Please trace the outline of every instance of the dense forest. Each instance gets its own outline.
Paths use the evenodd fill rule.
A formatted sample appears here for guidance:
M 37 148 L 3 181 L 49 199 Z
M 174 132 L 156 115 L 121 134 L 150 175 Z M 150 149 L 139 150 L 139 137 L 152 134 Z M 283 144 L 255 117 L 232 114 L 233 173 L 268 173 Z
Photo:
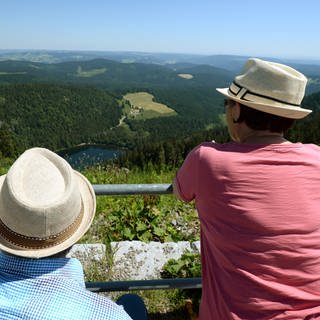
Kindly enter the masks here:
M 223 118 L 223 97 L 216 92 L 215 87 L 226 87 L 234 75 L 235 69 L 242 60 L 235 57 L 229 70 L 214 66 L 184 62 L 164 65 L 137 63 L 124 63 L 103 59 L 98 59 L 87 61 L 75 61 L 50 64 L 26 61 L 0 61 L 0 151 L 2 155 L 12 157 L 26 148 L 37 146 L 46 147 L 56 151 L 87 143 L 100 144 L 128 150 L 119 161 L 120 165 L 144 167 L 151 164 L 158 167 L 179 164 L 188 152 L 199 142 L 213 139 L 219 142 L 225 142 L 229 139 Z M 309 81 L 303 105 L 314 110 L 310 116 L 297 122 L 287 135 L 292 141 L 310 142 L 320 144 L 320 130 L 319 126 L 320 116 L 320 66 L 301 65 L 299 70 L 304 69 L 309 75 Z M 175 111 L 175 115 L 164 117 L 141 118 L 127 117 L 125 111 L 125 102 L 123 98 L 126 93 L 146 92 L 151 94 L 156 102 L 166 105 Z
M 204 141 L 210 141 L 215 140 L 216 142 L 223 143 L 229 141 L 229 137 L 226 126 L 220 125 L 216 125 L 212 129 L 195 132 L 191 134 L 185 133 L 185 135 L 172 139 L 168 139 L 153 141 L 146 139 L 138 144 L 135 150 L 130 150 L 121 157 L 118 162 L 121 166 L 147 168 L 151 166 L 156 169 L 160 169 L 164 166 L 175 167 L 180 166 L 183 160 L 190 151 L 198 144 Z M 287 139 L 294 142 L 312 143 L 320 145 L 320 92 L 306 96 L 301 105 L 314 111 L 309 116 L 301 120 L 297 120 L 293 126 L 286 134 Z
M 306 143 L 312 143 L 320 145 L 320 92 L 319 92 L 306 96 L 302 103 L 305 108 L 311 109 L 314 111 L 310 115 L 305 118 L 301 120 L 296 121 L 296 122 L 292 129 L 290 129 L 287 136 L 293 141 L 300 141 Z
M 8 137 L 10 135 L 15 142 L 18 150 L 22 150 L 32 146 L 40 146 L 49 148 L 54 150 L 60 148 L 68 147 L 85 142 L 93 141 L 95 137 L 101 136 L 106 129 L 117 125 L 122 111 L 119 106 L 114 97 L 101 90 L 91 87 L 76 87 L 41 84 L 19 84 L 7 86 L 5 85 L 0 86 L 0 111 L 1 127 Z
M 188 134 L 202 130 L 220 121 L 220 115 L 223 111 L 222 98 L 217 96 L 212 90 L 207 88 L 173 89 L 152 89 L 136 88 L 137 91 L 145 90 L 153 94 L 157 101 L 168 105 L 177 111 L 177 115 L 169 117 L 158 117 L 142 120 L 124 119 L 124 126 L 119 126 L 120 119 L 123 115 L 123 96 L 127 91 L 117 90 L 111 92 L 104 89 L 91 86 L 82 86 L 30 83 L 28 84 L 20 84 L 0 85 L 0 109 L 1 129 L 7 137 L 7 143 L 3 142 L 0 151 L 7 155 L 9 150 L 15 150 L 12 146 L 16 145 L 17 152 L 33 146 L 46 147 L 55 150 L 59 150 L 72 147 L 82 143 L 92 143 L 131 149 L 146 139 L 156 141 Z
M 201 107 L 198 120 L 192 112 L 185 117 L 179 115 L 174 117 L 158 118 L 136 121 L 128 121 L 129 129 L 117 126 L 122 111 L 115 97 L 99 89 L 88 87 L 76 87 L 40 84 L 31 84 L 27 85 L 0 86 L 0 115 L 1 119 L 0 136 L 1 144 L 0 151 L 2 155 L 11 157 L 25 148 L 33 146 L 42 146 L 56 150 L 60 148 L 73 146 L 82 142 L 111 143 L 119 147 L 126 147 L 127 151 L 118 161 L 119 165 L 129 167 L 136 166 L 142 168 L 152 165 L 157 168 L 180 165 L 187 153 L 196 145 L 202 141 L 214 140 L 221 143 L 229 140 L 227 129 L 223 124 L 218 122 L 217 115 L 221 115 L 222 106 L 214 108 L 209 123 L 217 123 L 209 129 L 203 129 L 206 122 L 201 117 Z M 320 91 L 306 97 L 303 102 L 303 106 L 313 109 L 313 113 L 304 119 L 296 121 L 295 125 L 286 133 L 289 140 L 320 144 Z

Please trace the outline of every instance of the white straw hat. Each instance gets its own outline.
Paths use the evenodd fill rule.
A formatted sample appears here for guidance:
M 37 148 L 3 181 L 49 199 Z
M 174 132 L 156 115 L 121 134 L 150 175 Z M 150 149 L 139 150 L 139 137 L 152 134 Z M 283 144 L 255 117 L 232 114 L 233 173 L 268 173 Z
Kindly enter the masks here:
M 305 93 L 305 88 L 307 83 L 307 79 L 303 74 L 288 66 L 255 58 L 249 58 L 240 75 L 236 76 L 229 88 L 217 88 L 217 90 L 225 96 L 242 104 L 257 110 L 287 118 L 298 119 L 303 118 L 313 111 L 312 110 L 301 108 L 300 105 Z
M 78 241 L 85 233 L 92 223 L 95 213 L 96 204 L 94 191 L 89 181 L 81 174 L 73 170 L 65 160 L 56 154 L 46 149 L 40 148 L 33 148 L 24 152 L 11 167 L 6 175 L 0 176 L 0 250 L 19 256 L 34 258 L 46 257 L 62 251 L 68 248 Z

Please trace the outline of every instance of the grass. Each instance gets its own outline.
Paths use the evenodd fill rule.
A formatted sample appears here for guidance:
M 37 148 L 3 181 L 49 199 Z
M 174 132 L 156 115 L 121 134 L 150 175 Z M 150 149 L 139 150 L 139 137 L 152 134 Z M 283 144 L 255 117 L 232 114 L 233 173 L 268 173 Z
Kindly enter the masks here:
M 192 295 L 196 294 L 200 294 L 199 290 L 192 290 L 193 292 L 188 299 L 188 293 L 185 291 L 191 292 L 191 290 L 168 289 L 170 290 L 136 290 L 130 291 L 98 293 L 105 296 L 106 296 L 115 301 L 123 294 L 130 293 L 138 294 L 143 300 L 146 306 L 149 320 L 187 320 L 192 318 L 190 313 L 196 309 L 197 311 L 198 305 L 193 306 L 193 310 L 190 312 L 190 304 L 192 300 Z M 93 261 L 93 262 L 84 264 L 85 280 L 88 281 L 107 281 L 112 279 L 108 270 L 108 262 L 101 262 Z
M 199 224 L 196 212 L 193 204 L 184 203 L 178 200 L 172 195 L 135 195 L 131 196 L 97 196 L 97 211 L 95 219 L 89 231 L 84 239 L 85 242 L 96 243 L 94 242 L 107 243 L 114 241 L 135 240 L 146 241 L 159 241 L 163 242 L 176 241 L 194 241 L 199 240 Z M 151 183 L 171 183 L 176 170 L 164 170 L 159 173 L 152 169 L 145 171 L 133 170 L 129 171 L 123 168 L 119 168 L 115 166 L 110 166 L 106 167 L 97 167 L 83 172 L 92 184 L 128 184 Z
M 97 196 L 97 213 L 92 226 L 81 242 L 90 243 L 103 243 L 108 246 L 106 257 L 103 261 L 94 261 L 85 264 L 86 281 L 105 281 L 114 280 L 111 271 L 113 253 L 110 249 L 109 242 L 114 241 L 132 240 L 149 241 L 194 241 L 199 240 L 200 231 L 198 218 L 193 204 L 187 204 L 178 200 L 172 195 L 160 195 L 142 196 Z M 100 166 L 82 171 L 92 184 L 110 184 L 167 183 L 171 183 L 176 171 L 175 169 L 164 169 L 159 172 L 152 169 L 144 171 L 136 169 L 130 170 L 111 165 L 104 167 Z M 177 289 L 169 290 L 150 290 L 137 292 L 144 300 L 147 306 L 149 319 L 178 320 L 191 319 L 189 307 L 191 300 L 185 292 Z M 174 272 L 181 272 L 181 264 L 172 262 L 170 266 Z M 125 292 L 113 292 L 107 294 L 114 300 Z M 183 269 L 191 262 L 183 260 Z
M 139 92 L 135 93 L 129 93 L 124 96 L 124 99 L 129 101 L 130 102 L 132 111 L 137 110 L 137 113 L 140 107 L 144 110 L 150 110 L 158 113 L 165 114 L 177 114 L 174 110 L 163 104 L 155 102 L 154 100 L 154 96 L 146 92 Z
M 193 79 L 193 75 L 191 74 L 178 74 L 178 76 L 184 79 L 191 80 L 189 79 Z
M 93 77 L 97 75 L 103 74 L 104 73 L 107 71 L 107 68 L 93 69 L 84 71 L 80 65 L 77 70 L 77 77 L 82 77 L 86 78 Z

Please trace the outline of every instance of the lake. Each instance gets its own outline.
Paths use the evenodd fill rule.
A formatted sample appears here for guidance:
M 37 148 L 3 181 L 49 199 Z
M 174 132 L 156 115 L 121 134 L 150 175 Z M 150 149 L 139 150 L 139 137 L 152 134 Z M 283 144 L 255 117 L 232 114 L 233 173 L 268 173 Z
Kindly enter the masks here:
M 123 151 L 118 149 L 114 149 L 106 147 L 99 145 L 82 145 L 84 146 L 79 146 L 72 148 L 63 150 L 57 153 L 69 162 L 69 163 L 74 169 L 79 170 L 95 165 L 102 163 L 108 160 L 116 159 Z

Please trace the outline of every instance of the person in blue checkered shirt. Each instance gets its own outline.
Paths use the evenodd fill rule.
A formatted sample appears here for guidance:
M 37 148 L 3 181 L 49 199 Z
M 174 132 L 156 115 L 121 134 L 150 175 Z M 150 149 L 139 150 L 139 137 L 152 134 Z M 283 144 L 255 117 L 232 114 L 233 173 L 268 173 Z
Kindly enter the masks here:
M 33 148 L 24 152 L 13 164 L 6 175 L 0 176 L 0 319 L 56 320 L 60 319 L 99 320 L 128 320 L 133 318 L 128 315 L 124 307 L 103 296 L 87 291 L 85 285 L 82 265 L 77 259 L 61 257 L 66 252 L 83 236 L 90 226 L 94 218 L 96 205 L 94 192 L 90 183 L 82 174 L 73 170 L 66 161 L 51 151 L 41 148 Z M 136 301 L 137 309 L 142 311 L 137 315 L 137 319 L 142 320 L 148 318 L 142 301 Z

